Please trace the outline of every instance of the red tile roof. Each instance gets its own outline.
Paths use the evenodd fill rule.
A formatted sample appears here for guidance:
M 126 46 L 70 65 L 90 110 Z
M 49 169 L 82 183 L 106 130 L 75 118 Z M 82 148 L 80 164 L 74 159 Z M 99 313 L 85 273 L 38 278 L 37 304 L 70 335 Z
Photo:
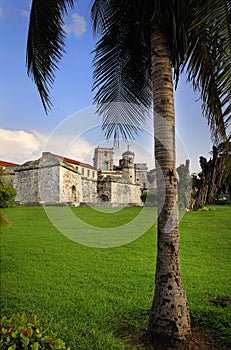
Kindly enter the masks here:
M 98 170 L 89 164 L 81 162 L 65 157 L 59 156 L 61 155 L 55 155 L 55 154 L 53 155 L 64 161 L 68 163 L 80 166 L 94 170 Z M 15 167 L 20 165 L 18 164 L 9 162 L 0 160 L 0 166 L 5 167 Z
M 15 167 L 20 165 L 18 164 L 9 162 L 0 160 L 0 166 L 5 167 Z
M 58 156 L 60 155 L 55 155 L 55 156 L 64 161 L 68 163 L 81 166 L 87 168 L 94 170 L 98 170 L 97 169 L 90 165 L 86 163 L 80 162 L 66 157 Z

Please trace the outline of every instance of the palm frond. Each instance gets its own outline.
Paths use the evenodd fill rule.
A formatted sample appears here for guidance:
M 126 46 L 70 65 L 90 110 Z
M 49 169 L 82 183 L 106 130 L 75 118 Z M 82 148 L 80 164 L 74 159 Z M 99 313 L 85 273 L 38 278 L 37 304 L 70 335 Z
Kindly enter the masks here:
M 140 129 L 147 115 L 144 111 L 152 104 L 152 94 L 150 68 L 149 22 L 144 20 L 141 24 L 141 16 L 142 12 L 139 8 L 139 17 L 137 7 L 134 7 L 134 1 L 109 0 L 105 1 L 96 1 L 103 8 L 99 9 L 93 8 L 92 14 L 94 27 L 95 31 L 99 30 L 103 36 L 98 42 L 94 51 L 95 55 L 94 60 L 94 82 L 93 89 L 98 89 L 94 99 L 98 106 L 98 112 L 102 117 L 102 127 L 107 138 L 113 137 L 117 140 L 120 136 L 125 140 L 132 138 Z
M 110 0 L 95 0 L 92 6 L 91 11 L 92 24 L 93 28 L 93 33 L 96 35 L 100 35 L 105 27 L 108 17 L 108 10 L 110 7 Z
M 189 40 L 187 66 L 188 79 L 193 82 L 194 89 L 200 89 L 204 115 L 207 117 L 214 141 L 217 144 L 223 140 L 230 138 L 230 126 L 231 110 L 230 106 L 231 96 L 231 26 L 230 22 L 231 14 L 231 6 L 228 0 L 208 0 L 203 3 L 203 6 L 199 6 L 195 14 L 190 31 Z
M 49 89 L 52 85 L 54 81 L 54 73 L 58 68 L 57 64 L 65 51 L 64 48 L 64 40 L 65 34 L 63 28 L 63 17 L 67 12 L 68 6 L 73 7 L 75 0 L 33 0 L 31 9 L 27 43 L 27 51 L 26 62 L 28 74 L 35 81 L 46 113 L 52 105 L 49 95 Z
M 119 130 L 124 139 L 127 132 L 129 138 L 133 133 L 137 133 L 144 120 L 135 107 L 136 104 L 144 106 L 145 109 L 151 106 L 153 97 L 151 82 L 150 62 L 152 53 L 150 46 L 150 36 L 153 25 L 157 23 L 160 29 L 165 35 L 169 44 L 169 53 L 175 75 L 176 85 L 178 80 L 182 64 L 184 60 L 188 43 L 188 29 L 191 19 L 192 12 L 191 10 L 193 1 L 177 0 L 154 1 L 146 0 L 142 1 L 138 0 L 95 0 L 92 10 L 93 29 L 96 34 L 100 34 L 101 38 L 96 45 L 94 64 L 94 84 L 93 89 L 98 90 L 95 96 L 95 101 L 98 105 L 98 111 L 103 117 L 103 128 L 107 137 L 112 136 L 114 127 L 114 137 L 118 136 Z M 112 110 L 109 106 L 109 103 L 130 103 L 134 105 L 134 111 L 125 109 L 125 111 L 120 110 L 120 117 L 116 114 L 113 119 Z M 123 130 L 123 125 L 126 125 L 126 129 Z M 129 123 L 129 133 L 127 127 Z M 133 114 L 132 118 L 129 113 Z

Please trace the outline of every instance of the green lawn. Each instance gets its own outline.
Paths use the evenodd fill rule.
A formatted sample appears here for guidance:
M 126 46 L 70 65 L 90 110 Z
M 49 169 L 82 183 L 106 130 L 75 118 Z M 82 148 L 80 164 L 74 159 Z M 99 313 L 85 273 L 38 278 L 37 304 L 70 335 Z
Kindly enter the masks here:
M 12 223 L 10 227 L 1 230 L 1 311 L 3 315 L 26 312 L 30 316 L 35 314 L 53 331 L 58 332 L 58 336 L 66 341 L 71 349 L 94 350 L 129 349 L 129 339 L 139 334 L 145 327 L 153 294 L 156 247 L 156 225 L 137 240 L 121 247 L 105 249 L 90 248 L 71 241 L 56 230 L 47 217 L 43 207 L 18 207 L 0 211 L 8 216 Z M 222 297 L 231 295 L 230 253 L 231 243 L 231 206 L 215 206 L 210 211 L 186 212 L 180 224 L 181 238 L 181 260 L 182 274 L 189 305 L 193 327 L 215 334 L 219 344 L 218 350 L 231 348 L 229 335 L 231 319 L 231 305 L 223 307 L 210 301 L 216 296 Z M 109 227 L 124 224 L 139 214 L 140 208 L 126 208 L 118 212 L 102 213 L 86 207 L 71 209 L 82 219 L 94 226 Z

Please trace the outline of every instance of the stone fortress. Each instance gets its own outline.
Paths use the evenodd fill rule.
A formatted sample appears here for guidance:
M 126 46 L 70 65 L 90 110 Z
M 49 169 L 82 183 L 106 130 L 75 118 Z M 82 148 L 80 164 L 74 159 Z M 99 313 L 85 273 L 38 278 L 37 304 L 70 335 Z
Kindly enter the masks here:
M 76 206 L 80 205 L 103 206 L 107 206 L 142 205 L 140 198 L 142 191 L 156 188 L 155 170 L 148 171 L 147 163 L 134 163 L 135 154 L 129 149 L 123 153 L 118 165 L 114 165 L 114 152 L 113 148 L 107 148 L 97 147 L 94 152 L 93 165 L 77 161 L 69 158 L 63 157 L 47 152 L 43 152 L 42 156 L 37 160 L 27 162 L 22 165 L 15 167 L 13 172 L 11 171 L 13 179 L 13 185 L 17 191 L 16 202 L 19 205 L 37 205 L 57 203 L 65 203 Z

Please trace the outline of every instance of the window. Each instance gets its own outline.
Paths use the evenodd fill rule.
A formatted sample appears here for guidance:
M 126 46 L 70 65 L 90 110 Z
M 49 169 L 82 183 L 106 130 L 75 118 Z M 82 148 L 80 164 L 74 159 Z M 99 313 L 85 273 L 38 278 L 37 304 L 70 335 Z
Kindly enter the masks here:
M 107 156 L 107 151 L 105 151 L 104 154 L 104 156 Z
M 90 170 L 87 170 L 87 175 L 89 178 L 90 174 Z
M 103 169 L 105 171 L 109 170 L 108 169 L 108 162 L 104 162 Z
M 84 168 L 82 168 L 82 175 L 84 175 Z
M 96 172 L 92 171 L 92 177 L 95 178 L 95 173 Z

